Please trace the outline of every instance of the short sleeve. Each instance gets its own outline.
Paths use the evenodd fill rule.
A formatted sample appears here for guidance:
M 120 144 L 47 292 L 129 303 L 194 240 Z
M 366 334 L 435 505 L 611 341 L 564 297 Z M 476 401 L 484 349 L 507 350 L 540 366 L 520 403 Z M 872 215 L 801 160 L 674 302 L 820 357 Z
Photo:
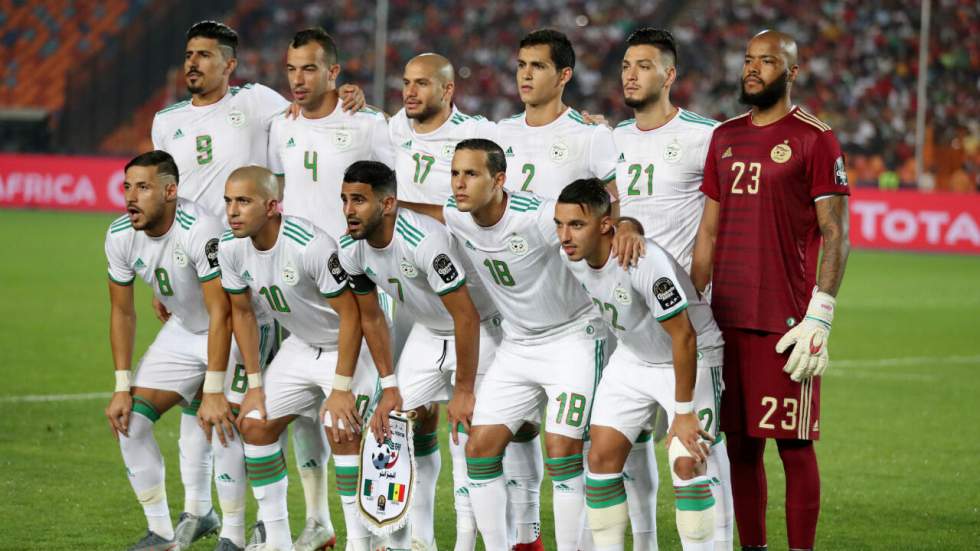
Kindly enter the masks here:
M 716 162 L 716 139 L 718 134 L 717 130 L 713 133 L 709 143 L 705 159 L 702 183 L 700 188 L 703 194 L 716 201 L 720 201 L 720 186 L 718 180 Z
M 364 272 L 358 252 L 359 248 L 356 242 L 345 242 L 346 239 L 350 239 L 347 235 L 341 238 L 341 247 L 339 250 L 339 257 L 341 266 L 348 275 L 349 279 L 349 286 L 354 293 L 359 294 L 367 294 L 377 286 Z
M 680 282 L 680 277 L 687 277 L 678 273 L 666 253 L 661 249 L 648 246 L 648 252 L 635 269 L 632 279 L 635 290 L 643 296 L 648 307 L 658 321 L 663 322 L 679 314 L 688 307 L 688 299 Z
M 154 150 L 158 150 L 167 151 L 167 145 L 165 142 L 165 132 L 163 128 L 163 123 L 158 114 L 154 117 L 151 129 L 151 139 Z
M 546 245 L 557 247 L 561 244 L 557 234 L 554 218 L 556 201 L 550 199 L 538 198 L 540 204 L 534 213 L 536 214 L 535 223 Z
M 126 286 L 132 284 L 136 275 L 132 268 L 127 261 L 124 244 L 129 243 L 130 239 L 117 237 L 113 236 L 111 228 L 107 233 L 105 244 L 105 252 L 108 263 L 108 277 L 115 283 Z
M 219 238 L 218 255 L 218 259 L 221 270 L 221 278 L 222 286 L 226 292 L 233 294 L 240 294 L 244 292 L 248 289 L 248 284 L 241 278 L 240 271 L 240 266 L 237 257 L 236 250 L 238 246 L 235 239 L 229 231 Z
M 221 273 L 218 255 L 219 247 L 219 239 L 223 232 L 223 228 L 214 217 L 202 217 L 193 225 L 189 238 L 188 253 L 194 264 L 196 273 L 199 281 L 204 282 L 218 277 Z
M 327 298 L 332 298 L 341 294 L 348 286 L 348 275 L 341 264 L 337 245 L 335 241 L 325 233 L 317 232 L 316 236 L 307 246 L 303 254 L 305 268 L 308 275 L 313 278 L 320 293 Z
M 430 287 L 436 294 L 441 296 L 451 292 L 464 285 L 466 275 L 462 263 L 454 246 L 455 240 L 445 229 L 441 229 L 429 233 L 416 249 L 415 260 L 416 265 L 422 268 L 427 277 L 427 281 Z
M 832 131 L 827 130 L 819 134 L 811 147 L 810 153 L 807 158 L 807 173 L 809 181 L 811 198 L 816 198 L 827 195 L 850 195 L 843 155 L 838 141 Z
M 372 122 L 372 128 L 371 149 L 374 159 L 383 163 L 390 168 L 394 169 L 394 150 L 388 128 L 389 122 L 385 119 L 383 115 L 379 115 L 376 120 Z
M 290 103 L 278 93 L 270 88 L 260 84 L 252 84 L 256 113 L 257 116 L 262 120 L 263 128 L 269 129 L 272 122 L 276 117 L 284 113 Z
M 281 133 L 281 127 L 285 120 L 284 118 L 278 119 L 272 121 L 269 135 L 267 156 L 268 168 L 274 175 L 281 176 L 284 174 L 284 166 L 280 154 L 279 141 L 279 137 Z
M 617 159 L 616 148 L 611 129 L 604 125 L 598 125 L 593 131 L 590 149 L 589 168 L 593 176 L 601 179 L 607 183 L 615 179 Z

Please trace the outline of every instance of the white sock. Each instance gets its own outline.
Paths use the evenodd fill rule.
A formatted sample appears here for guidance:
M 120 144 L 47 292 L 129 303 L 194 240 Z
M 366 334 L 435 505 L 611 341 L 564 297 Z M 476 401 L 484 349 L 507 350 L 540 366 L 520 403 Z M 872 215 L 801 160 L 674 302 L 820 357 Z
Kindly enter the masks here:
M 628 516 L 623 478 L 621 473 L 600 474 L 589 472 L 586 479 L 586 495 L 588 524 L 594 537 L 594 550 L 599 551 L 623 551 L 625 544 L 625 532 Z
M 212 437 L 214 456 L 214 479 L 222 515 L 222 525 L 219 537 L 229 539 L 241 548 L 245 546 L 245 498 L 248 484 L 245 466 L 245 460 L 243 442 L 238 431 L 234 429 L 234 439 L 227 441 L 227 447 L 221 445 L 216 433 L 216 428 Z
M 470 498 L 466 468 L 465 446 L 468 439 L 468 433 L 458 432 L 459 445 L 454 444 L 450 438 L 449 443 L 452 467 L 454 498 L 454 503 L 456 514 L 456 542 L 454 551 L 474 551 L 477 537 L 476 521 L 473 512 Z
M 579 538 L 578 547 L 578 551 L 597 551 L 594 543 L 592 529 L 588 520 L 587 513 L 582 523 L 582 527 Z M 588 462 L 589 449 L 591 448 L 591 441 L 586 439 L 583 443 L 583 449 L 582 453 L 583 461 L 583 468 L 585 473 L 589 473 Z
M 434 520 L 436 488 L 441 467 L 441 455 L 439 451 L 438 433 L 414 433 L 414 446 L 417 471 L 417 480 L 411 513 L 412 536 L 430 545 L 434 540 Z
M 707 475 L 712 481 L 711 487 L 715 500 L 715 551 L 733 551 L 733 519 L 734 513 L 729 461 L 727 453 L 727 447 L 723 437 L 720 433 L 717 437 L 722 440 L 712 446 L 707 464 Z
M 659 483 L 656 457 L 651 439 L 647 439 L 643 442 L 635 442 L 624 466 L 624 483 L 628 499 L 627 501 L 635 551 L 658 551 L 656 524 L 657 498 Z
M 264 523 L 266 532 L 266 541 L 271 548 L 290 549 L 292 545 L 288 516 L 288 505 L 287 501 L 288 479 L 285 459 L 280 442 L 267 445 L 253 445 L 246 443 L 244 447 L 248 476 L 259 507 L 258 518 Z
M 359 517 L 357 501 L 357 486 L 359 463 L 358 455 L 333 455 L 338 491 L 344 513 L 348 545 L 352 547 L 353 551 L 367 551 L 370 546 L 370 533 Z
M 196 516 L 206 515 L 212 508 L 211 488 L 212 466 L 212 453 L 211 446 L 197 422 L 196 412 L 200 402 L 195 400 L 188 408 L 184 408 L 180 423 L 180 436 L 178 442 L 181 476 L 185 492 L 184 511 Z
M 553 501 L 556 545 L 557 551 L 576 551 L 580 537 L 585 511 L 585 500 L 583 462 L 581 453 L 569 456 L 548 458 L 545 462 L 546 467 L 552 480 L 553 490 Z
M 298 467 L 306 504 L 306 518 L 314 518 L 329 530 L 333 530 L 328 501 L 328 485 L 327 467 L 330 456 L 330 450 L 322 424 L 306 416 L 299 416 L 292 422 L 295 459 Z
M 134 399 L 134 410 L 130 416 L 129 429 L 129 436 L 119 435 L 120 447 L 131 485 L 144 510 L 149 530 L 168 540 L 174 538 L 174 532 L 167 501 L 165 485 L 165 469 L 162 455 L 153 434 L 153 421 L 160 417 L 147 402 Z M 146 416 L 140 412 L 146 410 Z
M 540 488 L 543 478 L 544 467 L 539 435 L 522 442 L 528 436 L 518 433 L 513 441 L 506 447 L 503 463 L 503 467 L 506 484 L 509 524 L 509 532 L 516 535 L 516 543 L 530 543 L 535 541 L 540 533 Z
M 486 551 L 506 551 L 510 549 L 507 532 L 507 520 L 506 509 L 503 505 L 507 502 L 507 491 L 503 475 L 502 458 L 498 456 L 487 458 L 466 458 L 469 486 L 470 501 L 476 519 L 476 523 L 483 540 Z

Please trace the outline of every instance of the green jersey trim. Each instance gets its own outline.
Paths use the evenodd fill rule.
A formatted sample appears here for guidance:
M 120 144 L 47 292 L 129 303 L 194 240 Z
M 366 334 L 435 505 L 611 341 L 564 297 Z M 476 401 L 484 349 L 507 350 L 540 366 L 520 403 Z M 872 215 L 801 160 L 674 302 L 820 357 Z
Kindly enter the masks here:
M 235 295 L 243 293 L 249 289 L 250 288 L 246 286 L 246 287 L 238 289 L 234 289 L 226 287 L 222 287 L 227 293 L 231 294 L 235 294 Z
M 685 302 L 682 306 L 671 312 L 662 316 L 656 318 L 658 322 L 663 322 L 668 320 L 674 317 L 687 309 L 688 303 Z
M 220 269 L 212 273 L 207 275 L 198 277 L 198 281 L 202 283 L 215 279 L 221 275 Z
M 466 278 L 464 277 L 455 285 L 451 287 L 437 293 L 438 296 L 444 296 L 459 289 L 461 287 L 466 284 Z
M 123 281 L 115 279 L 111 274 L 108 274 L 108 278 L 113 282 L 119 285 L 124 286 L 130 286 L 135 280 L 135 276 L 129 280 L 127 281 Z
M 325 293 L 321 292 L 320 294 L 324 297 L 329 299 L 330 298 L 334 298 L 339 296 L 349 289 L 346 285 L 337 291 L 332 293 Z

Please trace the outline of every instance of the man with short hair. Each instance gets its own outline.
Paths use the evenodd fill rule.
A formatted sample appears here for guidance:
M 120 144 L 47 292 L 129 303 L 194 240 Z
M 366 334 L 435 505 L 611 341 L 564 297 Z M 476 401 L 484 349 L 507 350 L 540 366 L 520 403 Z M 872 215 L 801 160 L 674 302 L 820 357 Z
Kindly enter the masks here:
M 341 193 L 350 233 L 340 239 L 340 261 L 348 273 L 363 316 L 379 309 L 375 291 L 378 286 L 398 302 L 402 314 L 416 320 L 396 369 L 399 395 L 384 395 L 371 422 L 379 434 L 382 422 L 393 409 L 416 412 L 415 450 L 416 462 L 438 452 L 433 404 L 448 401 L 454 486 L 465 480 L 465 447 L 478 385 L 491 362 L 501 337 L 499 314 L 456 240 L 442 224 L 430 217 L 397 207 L 395 173 L 380 162 L 360 161 L 347 168 Z M 435 549 L 434 521 L 434 500 L 438 471 L 418 469 L 411 517 L 412 548 Z M 382 323 L 376 330 L 387 330 Z M 433 426 L 431 431 L 418 428 Z
M 219 279 L 218 240 L 224 226 L 197 203 L 178 197 L 179 172 L 172 157 L 164 151 L 152 151 L 135 157 L 126 166 L 124 188 L 128 214 L 112 222 L 106 236 L 105 249 L 109 264 L 110 337 L 118 384 L 105 414 L 119 441 L 131 483 L 144 509 L 149 526 L 147 535 L 131 549 L 155 550 L 189 546 L 191 542 L 217 530 L 221 524 L 211 507 L 199 515 L 193 529 L 184 535 L 185 541 L 176 540 L 167 505 L 163 459 L 153 434 L 153 422 L 177 403 L 191 404 L 204 381 L 204 391 L 218 395 L 225 405 L 241 403 L 244 390 L 244 368 L 240 370 L 237 346 L 231 356 L 233 373 L 226 377 L 231 342 L 227 322 L 230 310 Z M 173 312 L 140 362 L 135 381 L 131 382 L 130 368 L 136 323 L 132 283 L 138 275 L 152 287 L 154 295 Z M 218 550 L 230 551 L 244 547 L 244 498 L 219 484 L 225 522 L 218 544 Z M 230 482 L 244 479 L 242 445 L 228 422 L 214 429 L 223 445 L 214 448 L 217 464 L 231 466 L 223 471 Z M 267 338 L 272 328 L 263 317 L 258 329 Z
M 590 425 L 591 445 L 586 486 L 587 513 L 596 549 L 603 551 L 623 550 L 625 526 L 629 517 L 623 470 L 632 442 L 649 424 L 658 404 L 667 412 L 670 429 L 667 439 L 670 466 L 676 500 L 677 527 L 685 550 L 714 550 L 714 499 L 709 489 L 710 477 L 704 474 L 708 450 L 701 438 L 711 441 L 718 437 L 718 409 L 721 391 L 722 338 L 707 303 L 699 299 L 685 270 L 663 249 L 647 238 L 646 256 L 625 271 L 611 259 L 613 236 L 609 197 L 600 179 L 580 179 L 567 186 L 559 197 L 554 217 L 565 263 L 585 289 L 620 343 L 606 366 L 596 394 Z
M 330 432 L 338 485 L 345 516 L 349 544 L 354 551 L 366 551 L 370 537 L 356 510 L 356 489 L 360 427 L 374 394 L 378 376 L 373 364 L 360 351 L 362 339 L 361 321 L 356 301 L 348 291 L 348 279 L 338 259 L 337 245 L 328 234 L 303 218 L 282 215 L 279 211 L 279 184 L 273 173 L 262 167 L 250 166 L 236 169 L 229 177 L 225 192 L 230 230 L 222 236 L 219 250 L 225 290 L 231 294 L 233 330 L 242 349 L 250 384 L 238 420 L 245 443 L 246 466 L 265 531 L 265 542 L 249 547 L 256 550 L 287 550 L 292 548 L 286 499 L 287 479 L 280 435 L 297 415 L 322 420 Z M 267 300 L 274 316 L 290 333 L 263 378 L 258 368 L 258 340 L 250 297 L 253 292 Z M 383 373 L 391 370 L 390 347 L 386 335 L 375 331 L 364 335 L 375 363 L 382 365 Z
M 820 377 L 828 365 L 828 339 L 849 249 L 847 196 L 849 192 L 843 154 L 830 127 L 791 102 L 791 87 L 799 73 L 796 41 L 784 33 L 766 30 L 751 39 L 745 51 L 740 100 L 752 109 L 716 128 L 709 146 L 701 189 L 707 197 L 693 252 L 692 277 L 697 289 L 704 291 L 711 281 L 712 309 L 725 338 L 725 392 L 722 402 L 722 423 L 727 437 L 739 538 L 743 549 L 755 550 L 767 548 L 765 521 L 767 489 L 763 457 L 767 438 L 775 438 L 786 475 L 786 518 L 789 549 L 813 549 L 820 503 L 820 477 L 813 443 L 819 436 Z

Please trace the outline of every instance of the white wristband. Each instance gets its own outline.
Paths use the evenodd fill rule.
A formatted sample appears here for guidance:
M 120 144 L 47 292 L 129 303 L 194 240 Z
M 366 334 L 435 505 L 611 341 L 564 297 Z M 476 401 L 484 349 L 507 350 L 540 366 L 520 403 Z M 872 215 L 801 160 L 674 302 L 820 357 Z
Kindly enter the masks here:
M 218 393 L 223 393 L 224 388 L 225 371 L 206 371 L 202 388 L 202 392 L 211 394 Z
M 675 414 L 689 414 L 694 412 L 694 404 L 692 400 L 687 402 L 675 402 Z
M 251 373 L 247 375 L 249 389 L 261 388 L 263 386 L 261 373 Z
M 334 390 L 343 392 L 350 391 L 352 383 L 352 377 L 335 374 L 332 386 L 332 390 Z
M 131 370 L 116 370 L 115 375 L 116 383 L 114 392 L 129 392 L 131 388 Z
M 397 387 L 397 379 L 395 374 L 392 374 L 385 377 L 379 378 L 380 388 L 385 389 L 393 388 Z

